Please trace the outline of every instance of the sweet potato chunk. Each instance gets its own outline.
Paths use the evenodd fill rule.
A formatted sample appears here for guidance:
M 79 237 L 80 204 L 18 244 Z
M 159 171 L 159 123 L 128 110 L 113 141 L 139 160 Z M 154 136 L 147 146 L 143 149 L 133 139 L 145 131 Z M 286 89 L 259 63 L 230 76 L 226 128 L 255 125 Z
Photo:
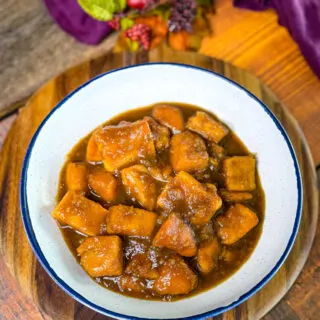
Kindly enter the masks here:
M 127 236 L 134 236 L 149 237 L 151 236 L 155 226 L 157 218 L 157 214 L 155 213 L 140 209 L 129 206 L 121 205 L 110 207 L 106 220 L 107 222 L 107 232 L 110 234 L 117 234 Z
M 156 279 L 160 276 L 157 270 L 152 268 L 152 262 L 146 253 L 142 253 L 134 256 L 129 262 L 125 270 L 125 273 L 137 277 L 148 279 Z
M 228 134 L 229 130 L 224 126 L 205 113 L 200 111 L 199 111 L 194 115 L 188 119 L 186 127 L 190 130 L 195 132 L 199 134 L 210 141 L 217 143 Z
M 207 240 L 201 243 L 200 244 L 199 249 L 197 255 L 197 259 L 199 270 L 203 273 L 207 273 L 211 272 L 216 265 L 220 251 L 220 246 L 218 241 L 216 237 Z
M 164 222 L 155 236 L 152 243 L 154 246 L 161 247 L 165 247 L 177 252 L 178 253 L 183 256 L 190 257 L 196 255 L 197 249 L 195 237 L 192 229 L 175 213 L 171 213 L 167 220 Z
M 101 236 L 97 237 L 91 237 L 84 240 L 81 245 L 77 249 L 77 253 L 81 256 L 80 262 L 83 267 L 87 272 L 90 276 L 94 277 L 113 276 L 118 276 L 122 274 L 123 270 L 123 258 L 122 241 L 120 237 L 116 236 Z
M 75 229 L 87 235 L 99 235 L 104 224 L 107 210 L 101 206 L 101 205 L 86 198 L 82 195 L 73 191 L 69 191 L 63 198 L 52 213 L 53 217 L 61 223 L 70 226 Z
M 86 160 L 89 162 L 100 162 L 102 161 L 102 157 L 94 138 L 94 136 L 91 136 L 89 139 L 87 146 L 86 153 Z
M 89 177 L 88 182 L 89 180 L 89 185 L 93 192 L 99 196 L 105 201 L 110 202 L 115 202 L 117 197 L 117 193 L 118 185 L 117 179 L 109 172 L 95 172 L 89 175 Z
M 156 165 L 148 168 L 148 169 L 153 178 L 156 180 L 164 182 L 168 182 L 173 173 L 173 168 L 169 165 L 159 163 Z
M 174 133 L 180 132 L 184 130 L 184 122 L 183 117 L 181 112 L 178 108 L 171 105 L 165 104 L 159 104 L 154 107 L 152 113 L 153 117 L 157 120 L 162 124 L 170 128 L 173 132 Z
M 122 291 L 134 292 L 139 293 L 144 292 L 145 288 L 144 283 L 139 278 L 132 276 L 123 275 L 120 277 L 119 284 Z
M 253 195 L 251 193 L 247 192 L 232 192 L 225 190 L 221 189 L 220 192 L 220 194 L 223 200 L 227 202 L 243 202 L 251 200 L 253 197 Z
M 186 294 L 197 288 L 198 280 L 197 276 L 189 267 L 184 261 L 183 259 L 178 256 L 173 256 L 168 259 L 160 269 L 160 278 L 156 279 L 154 285 L 154 289 L 158 294 L 163 295 L 173 295 Z
M 66 181 L 68 189 L 68 190 L 73 191 L 86 192 L 88 188 L 88 183 L 87 179 L 88 175 L 88 171 L 86 165 L 81 163 L 68 163 L 66 169 Z
M 217 226 L 218 234 L 223 244 L 229 245 L 235 243 L 244 236 L 259 223 L 259 219 L 255 213 L 247 207 L 241 204 L 235 204 L 229 208 L 227 212 L 223 214 L 218 216 L 216 220 Z
M 195 134 L 187 131 L 180 134 L 174 135 L 171 142 L 170 153 L 170 161 L 172 166 L 176 172 L 183 171 L 192 172 L 204 170 L 208 167 L 208 159 L 209 159 L 205 144 L 202 138 Z
M 136 165 L 131 167 L 123 169 L 121 172 L 122 181 L 125 188 L 126 192 L 130 197 L 135 198 L 138 203 L 143 207 L 150 211 L 154 210 L 156 205 L 157 197 L 157 190 L 155 181 L 147 169 L 147 168 L 142 165 Z
M 150 127 L 153 137 L 155 145 L 156 150 L 158 151 L 162 151 L 168 148 L 170 144 L 170 132 L 168 128 L 157 123 L 153 118 L 149 117 L 144 117 L 144 118 L 148 123 Z
M 222 201 L 220 197 L 213 188 L 208 188 L 200 183 L 189 174 L 185 172 L 181 171 L 168 183 L 158 198 L 157 205 L 165 210 L 170 212 L 173 211 L 187 214 L 192 224 L 197 225 L 202 225 L 207 223 L 222 205 Z
M 130 165 L 133 165 L 142 162 L 154 162 L 156 159 L 156 154 L 152 134 L 149 125 L 146 121 L 138 121 L 129 124 L 125 123 L 117 126 L 107 126 L 97 130 L 92 134 L 102 156 L 104 165 L 107 171 L 114 171 Z
M 255 175 L 256 160 L 250 156 L 236 156 L 225 159 L 223 162 L 222 169 L 226 188 L 230 191 L 251 191 L 256 188 Z

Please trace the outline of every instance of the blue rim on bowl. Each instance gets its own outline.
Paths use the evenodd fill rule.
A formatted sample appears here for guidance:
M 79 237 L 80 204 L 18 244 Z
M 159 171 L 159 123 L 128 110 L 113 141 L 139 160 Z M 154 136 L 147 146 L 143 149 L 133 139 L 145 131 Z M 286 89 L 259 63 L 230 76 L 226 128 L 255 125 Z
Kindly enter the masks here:
M 74 290 L 59 277 L 51 267 L 42 252 L 36 238 L 33 230 L 29 213 L 26 191 L 27 179 L 27 175 L 30 157 L 35 143 L 43 127 L 56 110 L 62 107 L 65 102 L 80 90 L 98 79 L 112 73 L 131 68 L 137 68 L 148 65 L 168 65 L 194 69 L 204 72 L 212 74 L 219 77 L 244 91 L 259 104 L 272 120 L 282 135 L 289 149 L 294 165 L 295 170 L 298 194 L 298 202 L 296 211 L 294 224 L 290 238 L 284 252 L 274 267 L 258 284 L 242 295 L 239 299 L 228 305 L 200 314 L 183 318 L 184 319 L 202 319 L 218 315 L 231 309 L 237 306 L 248 299 L 263 287 L 274 275 L 282 265 L 289 253 L 294 243 L 298 230 L 302 212 L 302 203 L 303 199 L 302 188 L 302 181 L 297 159 L 291 142 L 284 128 L 276 117 L 266 105 L 246 89 L 237 83 L 223 76 L 212 71 L 184 64 L 170 63 L 163 63 L 148 63 L 131 66 L 126 67 L 109 71 L 93 78 L 65 97 L 48 115 L 43 121 L 37 130 L 32 139 L 28 148 L 23 164 L 20 185 L 20 203 L 23 222 L 29 241 L 34 252 L 41 264 L 54 281 L 67 293 L 76 300 L 104 315 L 124 319 L 143 319 L 136 317 L 128 316 L 108 310 L 89 301 Z

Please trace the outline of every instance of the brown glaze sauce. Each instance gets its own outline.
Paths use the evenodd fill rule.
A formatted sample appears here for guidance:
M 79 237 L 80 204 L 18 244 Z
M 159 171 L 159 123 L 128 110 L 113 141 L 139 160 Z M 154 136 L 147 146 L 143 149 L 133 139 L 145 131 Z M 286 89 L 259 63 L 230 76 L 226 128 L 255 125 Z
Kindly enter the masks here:
M 257 215 L 259 219 L 259 224 L 239 241 L 232 245 L 222 245 L 222 249 L 219 257 L 217 266 L 209 274 L 205 275 L 197 271 L 195 258 L 183 258 L 198 275 L 199 281 L 197 288 L 187 295 L 175 296 L 161 296 L 147 292 L 121 292 L 118 285 L 119 277 L 111 277 L 93 278 L 97 283 L 113 291 L 137 298 L 145 299 L 171 301 L 198 294 L 214 287 L 228 278 L 232 275 L 245 263 L 252 253 L 256 246 L 262 231 L 265 207 L 265 199 L 259 176 L 256 169 L 256 189 L 252 192 L 253 196 L 252 200 L 246 202 L 246 206 L 252 209 Z M 61 172 L 57 200 L 60 201 L 67 191 L 65 178 L 66 166 L 69 162 L 86 162 L 86 148 L 91 134 L 80 140 L 68 155 L 66 163 Z M 246 147 L 236 134 L 230 130 L 230 133 L 218 144 L 226 150 L 226 156 L 238 156 L 249 155 L 250 153 Z M 124 241 L 124 252 L 125 266 L 128 259 L 133 255 L 137 253 L 143 253 L 150 245 L 151 240 L 134 237 L 122 237 Z M 129 111 L 119 115 L 104 123 L 104 125 L 115 125 L 122 121 L 135 121 L 141 119 L 145 116 L 151 116 L 153 106 L 143 108 Z M 79 260 L 76 250 L 86 236 L 83 235 L 69 227 L 65 226 L 60 226 L 65 241 L 77 260 Z M 185 121 L 197 111 L 204 111 L 215 119 L 217 119 L 215 115 L 207 111 L 195 106 L 183 104 L 171 103 L 180 108 Z M 220 173 L 218 172 L 201 179 L 200 182 L 209 182 L 217 184 L 218 188 L 222 185 Z M 118 194 L 117 203 L 139 206 L 130 199 L 122 188 Z M 107 209 L 111 205 L 103 201 L 95 194 L 90 190 L 86 196 L 90 199 L 96 201 Z M 161 255 L 164 257 L 171 254 L 170 250 L 151 247 L 151 251 L 154 251 L 154 255 Z M 104 171 L 103 164 L 95 165 L 90 165 L 89 171 Z M 164 163 L 168 163 L 168 152 L 162 152 L 159 160 Z M 213 219 L 226 211 L 227 207 L 224 203 L 222 207 L 215 215 Z M 165 184 L 158 181 L 158 193 L 159 195 Z M 117 178 L 121 184 L 121 178 L 117 175 Z M 161 215 L 163 213 L 153 210 L 156 212 Z M 152 263 L 157 264 L 156 259 Z

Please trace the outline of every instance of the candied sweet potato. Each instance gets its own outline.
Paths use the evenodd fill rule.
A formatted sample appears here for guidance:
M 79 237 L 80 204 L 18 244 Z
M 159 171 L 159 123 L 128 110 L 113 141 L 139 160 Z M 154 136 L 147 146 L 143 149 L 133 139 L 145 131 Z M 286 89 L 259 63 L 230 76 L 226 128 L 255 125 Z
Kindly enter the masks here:
M 117 194 L 118 184 L 117 179 L 109 172 L 95 172 L 91 174 L 90 174 L 88 179 L 90 188 L 92 189 L 94 193 L 101 197 L 104 201 L 111 202 L 115 202 L 117 198 Z
M 102 157 L 97 144 L 96 144 L 93 134 L 89 139 L 87 144 L 86 155 L 86 160 L 89 162 L 100 162 L 102 161 Z
M 107 171 L 115 171 L 127 166 L 137 164 L 143 162 L 154 162 L 156 159 L 156 154 L 152 134 L 148 122 L 143 120 L 141 121 L 137 121 L 133 123 L 126 123 L 116 126 L 108 126 L 96 130 L 93 134 L 96 143 L 102 156 L 104 165 Z
M 218 143 L 228 134 L 229 130 L 223 125 L 215 120 L 207 114 L 201 111 L 197 111 L 195 115 L 194 115 L 188 119 L 186 127 L 190 130 L 195 132 L 199 134 L 210 141 L 215 142 L 213 143 Z
M 211 183 L 206 183 L 205 185 L 207 189 L 208 190 L 209 190 L 216 193 L 217 191 L 217 186 L 215 184 Z
M 126 168 L 121 171 L 122 182 L 125 188 L 126 192 L 130 197 L 135 198 L 138 203 L 143 207 L 150 211 L 154 210 L 156 205 L 157 197 L 157 190 L 155 181 L 145 166 L 141 165 L 136 165 Z
M 156 279 L 159 277 L 159 273 L 156 269 L 152 268 L 152 262 L 149 257 L 146 253 L 141 253 L 132 257 L 132 258 L 129 262 L 125 270 L 125 273 L 137 277 L 148 279 Z
M 144 118 L 148 123 L 150 127 L 153 137 L 155 145 L 156 150 L 160 152 L 168 148 L 170 144 L 170 133 L 169 129 L 165 126 L 161 125 L 152 118 L 150 117 L 144 117 Z
M 160 276 L 159 278 L 155 280 L 154 289 L 158 294 L 163 295 L 173 295 L 186 294 L 190 292 L 196 288 L 198 283 L 198 278 L 197 276 L 184 261 L 181 257 L 177 256 L 172 256 L 167 260 L 159 270 Z
M 227 212 L 223 214 L 218 216 L 216 220 L 217 227 L 217 231 L 222 243 L 228 245 L 232 244 L 236 242 L 243 237 L 260 222 L 257 216 L 252 210 L 245 206 L 241 204 L 235 204 L 230 207 Z
M 63 198 L 52 213 L 53 217 L 61 223 L 70 226 L 75 229 L 87 235 L 92 235 L 90 236 L 99 235 L 101 232 L 102 226 L 104 225 L 107 212 L 107 210 L 97 203 L 88 199 L 82 195 L 73 191 L 69 191 Z
M 256 165 L 256 160 L 251 156 L 234 156 L 224 160 L 222 166 L 222 170 L 226 188 L 230 191 L 253 191 L 256 187 L 255 177 Z
M 198 266 L 199 270 L 203 273 L 207 273 L 211 272 L 216 265 L 220 252 L 220 245 L 217 238 L 213 236 L 213 238 L 207 240 L 203 242 L 201 242 L 198 250 L 197 257 Z
M 208 167 L 208 161 L 209 159 L 205 144 L 202 138 L 195 134 L 188 131 L 178 134 L 174 135 L 171 141 L 170 152 L 170 161 L 172 166 L 176 172 L 183 171 L 192 172 L 204 170 Z
M 106 218 L 107 224 L 107 234 L 117 234 L 127 236 L 133 236 L 150 237 L 153 231 L 156 224 L 157 217 L 156 213 L 136 208 L 129 206 L 122 205 L 118 205 L 110 208 Z
M 137 277 L 125 275 L 122 275 L 119 280 L 119 285 L 121 290 L 124 291 L 139 293 L 144 292 L 145 288 L 146 290 L 144 283 Z
M 66 169 L 66 182 L 68 189 L 68 190 L 73 191 L 86 192 L 88 188 L 88 171 L 86 165 L 82 163 L 68 163 Z
M 177 214 L 171 213 L 167 220 L 163 223 L 154 238 L 152 244 L 158 247 L 165 247 L 170 249 L 178 253 L 183 256 L 191 257 L 196 255 L 197 249 L 195 237 L 193 231 L 190 226 L 185 223 Z
M 183 116 L 181 112 L 177 107 L 167 104 L 159 104 L 153 107 L 152 116 L 162 124 L 170 128 L 173 132 L 174 133 L 180 132 L 184 130 L 184 121 Z
M 251 200 L 253 197 L 252 193 L 246 192 L 232 192 L 222 189 L 220 189 L 219 192 L 223 200 L 227 202 L 243 202 Z
M 207 223 L 222 205 L 222 201 L 216 190 L 208 188 L 200 183 L 189 174 L 185 172 L 181 171 L 170 181 L 167 184 L 157 200 L 157 205 L 161 208 L 167 211 L 174 211 L 187 214 L 192 224 L 197 225 L 202 225 Z
M 123 256 L 122 241 L 120 237 L 116 236 L 100 236 L 94 237 L 86 238 L 78 248 L 77 247 L 77 252 L 80 256 L 80 263 L 90 276 L 94 277 L 113 276 L 118 276 L 122 274 L 123 270 Z

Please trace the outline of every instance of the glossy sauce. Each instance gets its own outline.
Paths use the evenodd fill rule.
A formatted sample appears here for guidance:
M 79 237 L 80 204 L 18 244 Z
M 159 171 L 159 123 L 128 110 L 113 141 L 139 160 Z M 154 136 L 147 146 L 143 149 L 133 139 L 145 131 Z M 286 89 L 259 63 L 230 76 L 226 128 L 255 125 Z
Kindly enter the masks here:
M 175 300 L 200 293 L 213 287 L 227 279 L 241 267 L 251 255 L 259 239 L 262 230 L 264 215 L 265 203 L 265 199 L 259 176 L 256 169 L 256 189 L 252 192 L 253 196 L 252 200 L 246 202 L 246 206 L 252 209 L 257 215 L 259 219 L 259 224 L 245 236 L 234 244 L 226 246 L 222 245 L 221 253 L 218 260 L 218 264 L 213 271 L 206 275 L 199 273 L 196 268 L 196 263 L 194 258 L 184 258 L 198 275 L 199 279 L 198 287 L 193 291 L 187 295 L 177 296 L 166 296 L 162 297 L 157 295 L 145 292 L 134 293 L 130 292 L 121 292 L 118 285 L 119 277 L 112 277 L 94 278 L 94 281 L 107 288 L 120 293 L 142 299 L 171 300 Z M 249 155 L 250 153 L 240 139 L 230 129 L 230 133 L 219 143 L 226 151 L 226 156 L 236 156 Z M 144 252 L 149 247 L 151 240 L 132 237 L 124 237 L 124 252 L 125 262 L 133 255 L 138 252 Z M 151 116 L 152 112 L 152 106 L 131 111 L 121 114 L 107 122 L 103 125 L 113 125 L 117 124 L 121 121 L 135 121 L 141 119 L 145 116 Z M 79 262 L 79 257 L 77 256 L 76 249 L 85 237 L 69 227 L 60 226 L 65 240 L 68 246 Z M 86 148 L 90 135 L 79 141 L 69 154 L 66 163 L 71 162 L 86 162 Z M 206 110 L 193 106 L 173 103 L 182 111 L 185 121 L 197 111 L 204 111 L 215 119 L 218 119 Z M 206 175 L 199 177 L 194 176 L 201 182 L 214 182 L 220 187 L 223 183 L 219 172 L 212 173 L 209 169 Z M 65 165 L 61 172 L 57 201 L 61 200 L 67 190 L 65 180 Z M 117 202 L 138 207 L 136 203 L 126 195 L 123 187 L 119 192 Z M 111 205 L 103 201 L 95 194 L 90 190 L 86 196 L 90 199 L 98 202 L 107 209 Z M 170 250 L 152 247 L 151 250 L 155 256 L 165 256 L 171 254 Z M 158 155 L 160 162 L 168 163 L 168 152 L 166 151 Z M 104 171 L 103 164 L 98 165 L 90 165 L 89 171 Z M 159 215 L 159 222 L 163 222 L 166 217 L 163 213 L 155 210 Z M 159 195 L 165 184 L 157 181 L 158 193 Z M 227 206 L 224 204 L 214 217 L 226 211 Z M 119 182 L 121 185 L 121 178 L 116 175 Z M 156 259 L 152 263 L 157 264 Z M 161 224 L 158 223 L 157 230 Z

